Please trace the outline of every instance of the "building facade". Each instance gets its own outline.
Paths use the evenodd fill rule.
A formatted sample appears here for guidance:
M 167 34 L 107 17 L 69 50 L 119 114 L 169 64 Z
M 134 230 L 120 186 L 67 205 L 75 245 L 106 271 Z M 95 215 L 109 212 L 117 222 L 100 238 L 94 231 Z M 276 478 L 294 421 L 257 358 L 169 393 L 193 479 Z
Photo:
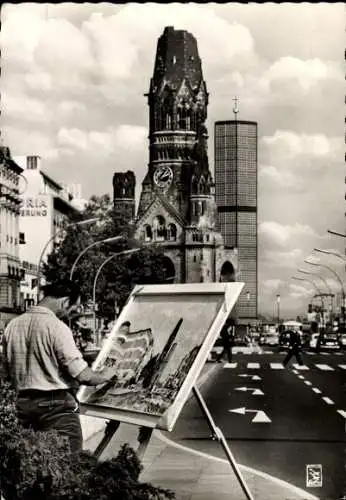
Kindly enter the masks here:
M 215 187 L 209 166 L 207 145 L 208 133 L 205 125 L 209 97 L 203 75 L 196 39 L 187 31 L 166 27 L 158 42 L 153 75 L 147 95 L 149 108 L 149 162 L 147 172 L 143 181 L 136 219 L 136 238 L 144 243 L 159 242 L 167 261 L 166 269 L 168 281 L 179 283 L 200 282 L 213 282 L 223 280 L 234 279 L 237 268 L 237 249 L 224 249 L 222 235 L 217 231 L 217 208 L 215 202 Z M 134 185 L 128 198 L 120 176 L 116 174 L 116 188 L 114 202 L 121 206 L 121 197 L 134 200 Z
M 238 248 L 238 267 L 239 273 L 238 280 L 245 282 L 245 286 L 241 294 L 237 304 L 239 318 L 245 321 L 257 318 L 258 310 L 258 271 L 257 254 L 258 250 L 257 231 L 257 170 L 257 123 L 239 120 L 219 121 L 215 123 L 214 145 L 215 149 L 215 168 L 216 200 L 219 226 L 226 248 Z
M 26 156 L 22 157 L 15 157 L 18 164 L 22 167 L 24 180 L 19 219 L 19 234 L 20 240 L 19 255 L 25 274 L 21 282 L 20 290 L 21 296 L 21 302 L 25 307 L 37 302 L 37 286 L 38 266 L 41 254 L 48 241 L 52 240 L 47 247 L 43 257 L 46 257 L 52 251 L 59 238 L 55 239 L 54 235 L 61 230 L 72 215 L 79 211 L 73 203 L 73 198 L 70 191 L 43 171 L 41 158 L 37 156 Z M 63 231 L 60 236 L 63 237 Z
M 4 146 L 0 146 L 0 330 L 2 330 L 10 319 L 20 311 L 20 284 L 22 272 L 19 254 L 19 217 L 21 200 L 19 192 L 20 178 L 23 169 L 13 160 L 9 148 Z

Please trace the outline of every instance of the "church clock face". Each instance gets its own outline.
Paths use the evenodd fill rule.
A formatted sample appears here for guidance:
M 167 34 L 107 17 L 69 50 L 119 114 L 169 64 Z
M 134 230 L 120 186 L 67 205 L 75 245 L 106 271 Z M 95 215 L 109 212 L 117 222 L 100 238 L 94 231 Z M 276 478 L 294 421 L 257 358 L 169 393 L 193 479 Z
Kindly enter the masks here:
M 172 182 L 173 178 L 173 172 L 171 168 L 167 166 L 163 166 L 159 167 L 155 170 L 153 178 L 154 182 L 157 186 L 161 188 L 165 188 L 169 187 Z

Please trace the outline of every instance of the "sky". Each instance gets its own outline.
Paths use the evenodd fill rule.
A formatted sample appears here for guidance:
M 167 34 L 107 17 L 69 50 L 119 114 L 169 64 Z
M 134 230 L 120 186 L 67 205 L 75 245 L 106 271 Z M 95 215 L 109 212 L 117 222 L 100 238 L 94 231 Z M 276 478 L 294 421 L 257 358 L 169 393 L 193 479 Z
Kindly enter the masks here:
M 315 247 L 345 253 L 345 240 L 328 234 L 327 229 L 345 232 L 344 105 L 345 101 L 344 58 L 344 4 L 235 4 L 106 4 L 22 4 L 3 5 L 1 38 L 2 60 L 1 96 L 2 106 L 1 127 L 3 142 L 10 147 L 13 156 L 39 154 L 45 171 L 61 182 L 82 184 L 83 198 L 112 192 L 112 176 L 115 171 L 133 170 L 136 176 L 138 196 L 148 161 L 148 105 L 145 97 L 153 71 L 157 40 L 166 25 L 188 30 L 196 37 L 210 100 L 208 111 L 209 149 L 210 169 L 214 172 L 213 133 L 214 121 L 232 119 L 233 96 L 239 96 L 239 119 L 258 121 L 258 164 L 259 312 L 272 314 L 276 309 L 276 295 L 281 294 L 281 314 L 294 316 L 305 311 L 315 290 L 310 283 L 290 279 L 301 268 L 325 277 L 333 292 L 340 292 L 341 287 L 328 270 L 303 264 Z M 333 268 L 344 281 L 346 267 L 340 258 L 319 254 L 319 262 Z M 305 275 L 326 291 L 320 279 Z

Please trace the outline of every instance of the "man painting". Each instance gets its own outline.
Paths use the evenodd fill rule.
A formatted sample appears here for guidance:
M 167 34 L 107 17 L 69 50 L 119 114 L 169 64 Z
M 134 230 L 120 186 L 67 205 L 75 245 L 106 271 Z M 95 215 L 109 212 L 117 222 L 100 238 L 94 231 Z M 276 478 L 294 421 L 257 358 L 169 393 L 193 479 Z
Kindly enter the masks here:
M 115 375 L 110 370 L 96 373 L 90 369 L 76 345 L 71 330 L 64 322 L 70 310 L 79 300 L 79 290 L 75 284 L 70 281 L 44 287 L 44 297 L 38 306 L 33 306 L 20 316 L 14 319 L 7 325 L 3 338 L 3 352 L 5 373 L 16 389 L 18 394 L 17 403 L 18 419 L 23 426 L 42 431 L 53 430 L 69 438 L 71 451 L 78 452 L 82 450 L 82 433 L 78 410 L 78 402 L 74 396 L 74 388 L 77 383 L 94 386 L 108 382 Z

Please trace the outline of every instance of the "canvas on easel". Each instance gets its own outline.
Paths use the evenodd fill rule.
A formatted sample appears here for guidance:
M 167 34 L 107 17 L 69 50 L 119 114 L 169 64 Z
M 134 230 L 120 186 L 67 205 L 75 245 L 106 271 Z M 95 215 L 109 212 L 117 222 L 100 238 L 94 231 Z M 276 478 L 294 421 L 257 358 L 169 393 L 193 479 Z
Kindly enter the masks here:
M 244 285 L 243 283 L 202 283 L 200 284 L 146 285 L 135 287 L 93 366 L 93 370 L 99 370 L 106 366 L 113 369 L 117 378 L 116 382 L 99 387 L 81 387 L 78 396 L 81 405 L 81 412 L 87 415 L 154 428 L 171 431 L 226 320 L 230 314 Z

